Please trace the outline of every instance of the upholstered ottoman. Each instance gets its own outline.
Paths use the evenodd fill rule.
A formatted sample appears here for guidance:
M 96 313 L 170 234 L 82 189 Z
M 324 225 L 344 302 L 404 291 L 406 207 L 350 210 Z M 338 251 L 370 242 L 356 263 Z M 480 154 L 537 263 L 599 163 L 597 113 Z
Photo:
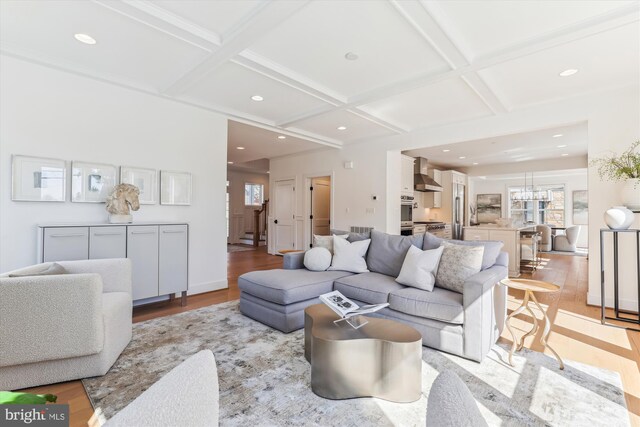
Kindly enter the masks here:
M 245 315 L 283 332 L 287 333 L 304 327 L 304 309 L 309 306 L 320 302 L 318 296 L 333 290 L 334 280 L 353 274 L 342 271 L 327 271 L 315 272 L 304 269 L 287 270 L 281 269 L 258 271 L 247 273 L 239 277 L 238 284 L 241 291 L 240 300 L 240 311 Z

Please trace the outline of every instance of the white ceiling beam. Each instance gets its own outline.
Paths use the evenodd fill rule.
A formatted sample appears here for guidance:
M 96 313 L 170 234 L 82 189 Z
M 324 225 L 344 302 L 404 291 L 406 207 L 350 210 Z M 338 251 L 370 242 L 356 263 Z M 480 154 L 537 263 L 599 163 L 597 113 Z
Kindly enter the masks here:
M 425 38 L 430 44 L 449 64 L 453 70 L 468 66 L 471 62 L 459 47 L 451 32 L 446 30 L 443 21 L 437 19 L 438 15 L 432 12 L 435 3 L 429 3 L 425 2 L 415 3 L 400 2 L 393 0 L 392 4 L 401 16 L 405 18 L 415 30 Z M 476 72 L 472 71 L 463 76 L 463 80 L 474 92 L 495 114 L 501 114 L 507 111 L 504 105 Z
M 306 5 L 309 0 L 301 0 L 297 1 L 276 1 L 266 3 L 245 19 L 227 35 L 223 37 L 221 46 L 199 65 L 188 72 L 162 92 L 171 96 L 179 95 L 212 72 L 220 66 L 234 57 L 254 43 L 267 32 L 279 25 L 286 19 Z
M 514 44 L 500 50 L 481 57 L 465 66 L 447 71 L 428 72 L 409 79 L 397 82 L 352 96 L 341 109 L 353 108 L 446 80 L 467 75 L 508 61 L 513 60 L 550 48 L 565 44 L 636 22 L 640 20 L 640 3 L 634 3 L 604 14 L 547 33 L 520 43 Z M 309 111 L 298 116 L 294 121 L 301 121 L 311 118 L 324 113 L 315 111 Z M 490 96 L 487 91 L 485 96 Z
M 255 12 L 252 16 L 229 31 L 229 36 L 223 37 L 188 21 L 183 19 L 147 0 L 125 0 L 118 2 L 103 0 L 92 0 L 97 4 L 191 44 L 211 52 L 218 50 L 222 44 L 226 44 L 236 34 L 241 33 L 260 11 Z M 198 68 L 205 67 L 204 75 L 190 76 L 196 80 L 212 71 L 222 63 L 228 60 L 267 77 L 326 102 L 328 105 L 313 110 L 314 115 L 320 115 L 338 109 L 346 104 L 347 100 L 346 96 L 342 95 L 249 50 L 241 50 L 236 53 L 230 53 L 227 58 L 218 58 L 220 63 L 212 63 L 214 54 L 185 74 L 172 81 L 162 93 L 173 97 L 178 94 L 171 91 L 172 86 L 175 92 L 180 92 L 180 88 L 176 86 L 180 81 Z M 398 133 L 407 132 L 404 127 L 359 110 L 352 112 L 369 121 Z M 286 128 L 300 120 L 295 116 L 276 124 L 277 127 Z M 186 82 L 187 86 L 194 83 Z M 209 61 L 207 66 L 203 65 Z M 247 40 L 248 44 L 252 42 Z
M 220 36 L 195 24 L 158 7 L 153 3 L 148 1 L 136 0 L 110 1 L 106 0 L 92 0 L 94 3 L 119 14 L 150 27 L 209 52 L 213 51 L 221 44 L 221 40 Z

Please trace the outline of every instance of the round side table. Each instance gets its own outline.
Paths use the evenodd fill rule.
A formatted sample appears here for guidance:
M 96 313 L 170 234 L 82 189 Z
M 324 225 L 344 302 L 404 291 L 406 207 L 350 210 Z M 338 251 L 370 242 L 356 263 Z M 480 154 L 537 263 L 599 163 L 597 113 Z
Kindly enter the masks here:
M 543 314 L 544 322 L 544 327 L 543 332 L 540 338 L 540 343 L 552 352 L 559 362 L 561 371 L 564 369 L 564 363 L 557 353 L 546 341 L 551 329 L 551 322 L 542 306 L 538 302 L 534 294 L 535 292 L 544 293 L 553 293 L 560 290 L 560 286 L 543 281 L 527 279 L 503 279 L 500 283 L 510 288 L 524 291 L 525 293 L 522 304 L 507 317 L 505 324 L 513 339 L 513 343 L 509 355 L 509 363 L 513 366 L 512 356 L 515 351 L 519 351 L 523 348 L 525 338 L 536 333 L 539 327 L 538 320 L 528 303 L 533 302 Z M 511 318 L 523 312 L 524 310 L 528 310 L 533 319 L 534 325 L 531 330 L 521 337 L 519 344 L 517 344 L 516 336 L 510 324 Z

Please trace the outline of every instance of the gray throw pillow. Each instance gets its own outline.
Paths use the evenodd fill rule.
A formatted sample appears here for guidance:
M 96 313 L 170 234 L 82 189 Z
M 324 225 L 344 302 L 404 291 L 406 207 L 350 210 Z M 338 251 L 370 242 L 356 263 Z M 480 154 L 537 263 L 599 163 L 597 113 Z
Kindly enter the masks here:
M 482 261 L 484 250 L 484 246 L 470 246 L 453 244 L 445 241 L 441 244 L 445 247 L 440 260 L 437 272 L 435 286 L 463 294 L 464 284 L 467 279 L 481 271 Z
M 482 270 L 485 270 L 491 267 L 495 264 L 504 244 L 500 241 L 478 241 L 448 240 L 440 238 L 430 233 L 425 233 L 422 250 L 429 250 L 437 248 L 445 241 L 452 244 L 467 246 L 484 246 L 484 252 L 482 262 Z
M 54 275 L 67 274 L 66 269 L 59 264 L 53 263 L 45 268 L 40 269 L 35 271 L 30 269 L 28 271 L 13 273 L 9 274 L 8 277 L 16 278 L 17 277 L 24 277 L 39 276 Z
M 423 244 L 423 234 L 408 236 L 392 235 L 375 230 L 371 231 L 371 242 L 367 256 L 367 264 L 370 271 L 379 273 L 396 278 L 399 276 L 406 255 L 411 245 L 421 248 Z

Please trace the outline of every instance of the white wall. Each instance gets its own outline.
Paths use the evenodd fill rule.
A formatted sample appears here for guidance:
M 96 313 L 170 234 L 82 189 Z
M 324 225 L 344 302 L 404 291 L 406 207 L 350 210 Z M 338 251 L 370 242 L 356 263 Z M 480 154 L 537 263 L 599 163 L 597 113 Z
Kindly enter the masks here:
M 332 211 L 331 228 L 348 230 L 350 226 L 362 226 L 373 227 L 379 230 L 387 230 L 387 204 L 387 150 L 381 146 L 364 148 L 362 144 L 353 148 L 331 149 L 272 159 L 270 165 L 270 175 L 271 189 L 275 188 L 275 181 L 287 179 L 296 179 L 296 248 L 308 247 L 303 230 L 308 229 L 309 225 L 305 214 L 308 209 L 307 191 L 304 191 L 309 177 L 320 176 L 331 176 L 333 200 L 331 207 Z M 390 191 L 398 202 L 398 211 L 400 198 L 400 185 L 398 179 L 398 186 Z M 345 161 L 354 161 L 353 169 L 344 169 Z M 398 153 L 396 162 L 391 165 L 400 170 L 400 157 Z M 377 200 L 372 200 L 373 195 L 377 196 Z
M 269 175 L 265 173 L 255 173 L 232 170 L 228 170 L 227 175 L 227 179 L 230 183 L 228 188 L 230 200 L 230 230 L 229 243 L 237 243 L 238 237 L 249 231 L 253 231 L 253 211 L 260 208 L 253 206 L 245 207 L 244 192 L 244 188 L 245 184 L 260 184 L 264 185 L 264 195 L 265 199 L 269 199 Z
M 336 172 L 334 183 L 336 197 L 333 222 L 337 228 L 368 224 L 393 233 L 395 225 L 399 223 L 400 168 L 399 151 L 428 147 L 525 132 L 584 122 L 588 122 L 588 157 L 591 158 L 608 150 L 621 151 L 640 136 L 640 91 L 637 85 L 604 92 L 596 92 L 586 95 L 474 120 L 418 130 L 406 134 L 370 140 L 338 150 L 326 151 L 287 158 L 272 162 L 271 172 L 273 181 L 275 176 L 299 178 L 308 171 L 331 169 Z M 620 191 L 622 184 L 601 182 L 593 168 L 589 168 L 589 289 L 588 302 L 599 305 L 600 288 L 599 269 L 599 228 L 604 227 L 603 214 L 610 206 L 620 204 Z M 637 293 L 633 244 L 625 243 L 621 257 L 621 299 L 625 307 L 637 309 Z M 344 160 L 353 160 L 356 167 L 352 170 L 341 169 Z M 370 202 L 371 193 L 387 194 L 383 201 L 380 195 L 378 203 Z M 611 302 L 612 288 L 609 284 L 607 292 L 607 304 Z M 635 227 L 640 227 L 640 215 L 636 215 Z M 375 205 L 375 212 L 367 214 L 365 210 Z M 607 272 L 612 270 L 607 263 Z
M 225 117 L 196 108 L 8 57 L 1 55 L 0 157 L 0 272 L 36 263 L 36 224 L 54 222 L 106 222 L 105 204 L 71 203 L 11 202 L 11 154 L 17 154 L 106 163 L 159 169 L 189 171 L 193 177 L 193 202 L 191 206 L 144 205 L 134 215 L 134 221 L 184 221 L 190 223 L 189 271 L 190 293 L 226 287 L 225 193 L 227 121 Z
M 564 185 L 565 193 L 565 227 L 573 226 L 573 191 L 580 190 L 588 190 L 587 173 L 587 169 L 559 174 L 556 176 L 538 176 L 534 171 L 534 185 L 553 185 L 560 184 Z M 514 179 L 503 179 L 493 178 L 489 176 L 485 179 L 481 179 L 476 177 L 470 177 L 471 182 L 470 201 L 475 204 L 477 194 L 494 194 L 498 193 L 502 194 L 502 217 L 508 217 L 508 188 L 520 186 L 524 185 L 524 174 L 522 178 Z M 588 227 L 583 224 L 578 241 L 578 247 L 588 247 Z M 544 175 L 554 175 L 548 173 Z

